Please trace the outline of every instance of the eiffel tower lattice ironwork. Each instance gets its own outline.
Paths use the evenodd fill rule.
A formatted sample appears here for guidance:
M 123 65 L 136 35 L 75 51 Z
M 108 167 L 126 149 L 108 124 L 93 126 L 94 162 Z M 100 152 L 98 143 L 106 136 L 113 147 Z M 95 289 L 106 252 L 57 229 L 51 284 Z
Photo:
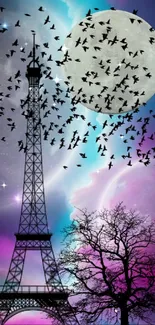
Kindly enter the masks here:
M 44 311 L 54 317 L 63 324 L 78 324 L 78 321 L 74 315 L 74 321 L 66 321 L 65 313 L 71 306 L 68 301 L 69 291 L 63 285 L 60 278 L 50 238 L 52 234 L 49 233 L 45 202 L 42 157 L 41 132 L 39 95 L 39 83 L 42 76 L 40 66 L 35 57 L 35 32 L 33 35 L 33 58 L 27 67 L 26 77 L 28 78 L 29 87 L 28 98 L 28 107 L 26 140 L 25 161 L 24 179 L 21 212 L 19 227 L 18 231 L 15 235 L 16 241 L 9 269 L 5 282 L 0 293 L 0 325 L 2 325 L 10 318 L 20 312 L 28 310 L 37 310 Z M 26 250 L 40 250 L 41 254 L 46 286 L 21 286 L 21 282 L 26 254 Z

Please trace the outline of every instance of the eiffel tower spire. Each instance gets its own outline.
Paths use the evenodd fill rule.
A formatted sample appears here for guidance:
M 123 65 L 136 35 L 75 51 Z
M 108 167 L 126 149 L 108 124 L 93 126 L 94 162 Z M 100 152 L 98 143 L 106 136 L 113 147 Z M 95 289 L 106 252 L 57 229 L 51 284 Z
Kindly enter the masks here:
M 35 67 L 35 31 L 33 34 L 33 67 Z
M 16 241 L 12 257 L 7 276 L 0 295 L 0 325 L 4 324 L 11 316 L 16 314 L 23 310 L 41 308 L 49 313 L 55 308 L 60 317 L 63 325 L 64 323 L 59 312 L 59 307 L 67 303 L 68 294 L 63 287 L 59 274 L 52 246 L 50 239 L 52 235 L 49 231 L 47 217 L 45 199 L 44 187 L 41 138 L 41 120 L 40 113 L 39 90 L 39 83 L 42 76 L 40 67 L 35 52 L 35 33 L 33 33 L 33 57 L 27 68 L 26 76 L 28 80 L 28 100 L 27 119 L 26 142 L 25 156 L 24 177 L 21 210 L 18 232 L 15 234 Z M 37 286 L 27 286 L 29 290 L 25 292 L 25 286 L 21 286 L 22 277 L 27 250 L 40 250 L 46 284 L 39 293 Z

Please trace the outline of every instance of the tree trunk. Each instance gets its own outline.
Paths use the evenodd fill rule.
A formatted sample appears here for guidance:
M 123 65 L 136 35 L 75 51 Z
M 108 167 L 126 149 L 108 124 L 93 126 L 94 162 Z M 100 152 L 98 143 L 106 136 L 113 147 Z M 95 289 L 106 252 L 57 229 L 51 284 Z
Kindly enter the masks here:
M 125 306 L 121 308 L 121 325 L 129 325 L 128 318 L 128 311 L 126 307 Z

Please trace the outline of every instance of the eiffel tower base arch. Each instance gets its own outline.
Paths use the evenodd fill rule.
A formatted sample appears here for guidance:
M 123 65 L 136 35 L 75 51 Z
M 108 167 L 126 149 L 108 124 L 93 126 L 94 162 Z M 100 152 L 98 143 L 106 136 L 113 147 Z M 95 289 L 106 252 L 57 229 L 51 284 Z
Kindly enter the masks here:
M 38 311 L 46 313 L 51 318 L 53 318 L 62 323 L 60 317 L 61 308 L 64 308 L 64 303 L 62 306 L 62 302 L 56 303 L 58 302 L 52 301 L 51 300 L 51 305 L 53 304 L 53 306 L 47 306 L 45 304 L 44 300 L 38 299 L 26 298 L 28 299 L 16 299 L 13 301 L 3 301 L 3 304 L 0 304 L 0 310 L 1 308 L 0 315 L 0 325 L 3 325 L 10 319 L 14 316 L 20 313 L 27 311 Z M 58 309 L 59 307 L 59 311 L 58 313 Z

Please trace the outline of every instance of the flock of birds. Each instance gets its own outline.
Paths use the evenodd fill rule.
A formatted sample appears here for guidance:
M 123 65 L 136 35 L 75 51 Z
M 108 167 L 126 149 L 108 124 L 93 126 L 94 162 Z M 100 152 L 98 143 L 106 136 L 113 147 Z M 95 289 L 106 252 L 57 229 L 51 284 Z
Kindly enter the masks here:
M 118 113 L 122 113 L 126 110 L 123 108 L 128 106 L 128 102 L 127 98 L 135 98 L 134 105 L 130 105 L 132 110 L 143 104 L 143 97 L 145 94 L 145 88 L 140 92 L 132 90 L 140 80 L 138 73 L 136 74 L 137 68 L 141 78 L 143 77 L 145 87 L 145 79 L 152 77 L 151 73 L 146 66 L 139 66 L 139 64 L 133 64 L 134 58 L 143 55 L 144 51 L 143 49 L 132 52 L 130 49 L 126 38 L 120 39 L 115 35 L 111 40 L 111 31 L 113 32 L 110 19 L 105 22 L 101 20 L 97 24 L 103 25 L 103 31 L 100 26 L 100 34 L 98 31 L 97 36 L 93 32 L 96 28 L 96 24 L 92 20 L 91 12 L 89 10 L 86 20 L 79 23 L 83 33 L 87 32 L 87 36 L 89 33 L 90 40 L 95 38 L 94 52 L 103 50 L 103 47 L 97 46 L 102 42 L 106 48 L 110 45 L 110 48 L 116 44 L 120 44 L 122 49 L 128 53 L 131 58 L 131 62 L 127 61 L 125 56 L 120 63 L 115 67 L 114 66 L 111 58 L 107 60 L 99 60 L 98 56 L 93 55 L 92 58 L 97 61 L 95 67 L 99 66 L 99 69 L 103 69 L 101 75 L 96 71 L 87 71 L 84 76 L 81 76 L 81 80 L 89 85 L 87 89 L 94 84 L 96 90 L 98 85 L 98 90 L 97 97 L 102 99 L 98 101 L 94 95 L 89 95 L 83 92 L 83 88 L 78 89 L 78 93 L 74 98 L 78 97 L 78 102 L 90 104 L 93 103 L 93 98 L 95 97 L 94 111 L 108 113 L 119 103 Z M 88 38 L 84 36 L 82 40 L 81 36 L 75 41 L 73 40 L 75 48 L 80 47 L 82 48 L 84 52 L 89 52 L 89 45 L 85 46 L 88 42 Z M 117 81 L 114 88 L 109 90 L 105 83 L 106 76 L 110 75 Z M 65 59 L 58 63 L 64 65 L 65 61 L 73 60 L 67 51 L 65 55 Z M 129 18 L 132 25 L 136 20 L 139 24 L 143 23 L 141 19 L 137 19 Z M 150 36 L 149 40 L 150 44 L 155 44 L 155 38 Z M 68 38 L 72 38 L 72 32 L 66 37 Z M 126 75 L 122 76 L 122 70 L 126 71 Z M 148 31 L 152 32 L 155 30 L 151 27 Z M 80 59 L 76 59 L 77 63 L 82 61 Z M 121 77 L 122 79 L 118 81 L 117 77 Z M 133 13 L 135 14 L 138 12 L 134 10 Z M 116 51 L 120 51 L 118 47 Z M 102 74 L 102 82 L 100 77 Z M 101 80 L 97 81 L 96 78 Z M 130 71 L 130 77 L 128 76 Z M 100 102 L 96 103 L 96 101 Z M 78 63 L 77 68 L 78 70 Z
M 148 139 L 154 144 L 154 133 L 148 135 L 147 127 L 152 117 L 155 118 L 155 113 L 152 108 L 149 111 L 150 116 L 144 117 L 145 118 L 140 117 L 133 122 L 140 126 L 138 131 L 132 121 L 134 120 L 134 114 L 139 113 L 139 108 L 136 107 L 139 105 L 138 99 L 133 111 L 125 114 L 117 114 L 117 122 L 112 121 L 116 116 L 109 113 L 109 117 L 104 121 L 100 135 L 96 136 L 95 141 L 97 145 L 97 151 L 101 156 L 105 156 L 108 149 L 106 144 L 109 138 L 117 132 L 120 128 L 124 128 L 124 135 L 120 135 L 123 139 L 123 143 L 126 144 L 126 153 L 122 155 L 122 159 L 128 159 L 127 166 L 132 166 L 132 158 L 131 154 L 132 146 L 132 142 L 140 136 L 141 138 L 138 144 L 140 146 L 136 150 L 139 161 L 146 166 L 150 164 L 151 157 L 155 158 L 155 145 L 152 145 L 150 149 L 146 152 L 142 151 L 143 143 Z M 72 150 L 80 144 L 86 144 L 88 141 L 90 133 L 98 128 L 98 124 L 92 125 L 92 122 L 87 121 L 85 115 L 77 113 L 78 109 L 77 104 L 86 102 L 85 98 L 76 100 L 76 96 L 72 97 L 71 102 L 72 107 L 70 108 L 71 114 L 60 127 L 60 122 L 63 116 L 63 113 L 57 113 L 57 123 L 51 121 L 48 129 L 47 124 L 43 122 L 43 119 L 48 118 L 51 113 L 51 109 L 56 111 L 62 111 L 61 107 L 70 99 L 70 93 L 74 91 L 74 87 L 69 87 L 71 76 L 68 76 L 64 82 L 68 87 L 64 95 L 59 82 L 56 83 L 55 92 L 52 97 L 54 103 L 49 110 L 48 100 L 49 92 L 46 87 L 45 83 L 40 84 L 39 88 L 43 90 L 39 97 L 40 108 L 44 111 L 42 118 L 36 121 L 35 130 L 39 124 L 41 125 L 43 132 L 44 140 L 48 140 L 50 131 L 53 131 L 55 135 L 51 138 L 50 145 L 53 146 L 56 144 L 57 138 L 56 134 L 60 136 L 65 133 L 65 128 L 75 120 L 80 119 L 85 123 L 87 123 L 87 130 L 83 136 L 83 137 L 78 132 L 78 130 L 73 131 L 73 135 L 67 148 L 67 150 Z M 0 92 L 0 100 L 1 102 L 10 97 L 12 91 L 19 91 L 22 80 L 22 71 L 18 70 L 14 76 L 10 76 L 7 81 L 9 84 L 7 88 L 7 93 Z M 40 51 L 41 58 L 45 61 L 45 57 L 48 64 L 53 61 L 52 54 L 47 55 L 47 50 L 51 48 L 47 42 L 41 45 L 37 44 L 35 45 Z M 33 111 L 29 110 L 29 107 L 25 110 L 29 101 L 30 95 L 28 94 L 25 100 L 21 99 L 22 114 L 26 119 L 31 118 L 35 120 Z M 45 77 L 45 80 L 53 80 L 51 67 L 42 62 L 40 65 L 40 57 L 37 56 L 36 61 L 43 70 L 42 73 Z M 7 58 L 11 58 L 15 55 L 17 47 L 19 49 L 19 40 L 17 39 L 12 42 L 12 47 L 6 55 Z M 20 51 L 22 54 L 21 61 L 25 62 L 33 57 L 32 51 L 26 56 L 26 49 L 21 47 Z M 16 129 L 16 125 L 12 118 L 8 116 L 7 121 L 11 132 Z M 61 67 L 66 60 L 71 60 L 66 50 L 63 61 L 55 60 L 56 65 Z M 27 146 L 24 146 L 23 140 L 18 141 L 19 151 L 23 150 L 25 154 L 27 150 Z M 65 138 L 63 135 L 60 140 L 59 149 L 66 147 L 65 142 Z M 113 153 L 110 158 L 108 168 L 111 169 L 116 155 Z M 44 19 L 43 26 L 51 23 L 49 15 Z M 81 159 L 86 159 L 87 155 L 85 151 L 79 153 Z M 128 47 L 125 38 L 122 41 L 122 46 L 124 50 Z M 0 106 L 0 116 L 4 115 L 5 107 Z M 152 76 L 145 66 L 146 77 L 150 78 Z M 19 19 L 15 24 L 15 28 L 20 28 L 21 24 Z M 89 10 L 86 16 L 91 21 L 91 10 Z M 7 28 L 1 27 L 0 32 L 1 33 L 7 32 Z M 53 31 L 56 30 L 55 25 L 53 24 L 48 28 Z M 117 36 L 111 42 L 111 46 L 117 42 Z M 84 83 L 91 73 L 88 71 L 84 81 Z M 5 142 L 7 137 L 3 136 L 0 141 Z M 57 35 L 53 38 L 57 41 L 61 38 Z M 41 7 L 38 10 L 43 13 L 45 8 Z M 110 94 L 106 100 L 108 105 L 110 101 Z M 111 128 L 110 132 L 106 132 L 106 126 Z M 76 46 L 80 45 L 80 37 L 77 41 Z M 137 81 L 136 74 L 133 79 L 135 84 Z M 150 38 L 150 42 L 155 42 L 154 37 Z M 133 96 L 138 96 L 137 91 L 133 92 Z M 0 7 L 0 12 L 4 11 L 5 7 Z M 78 90 L 78 94 L 82 93 L 82 87 Z M 31 17 L 30 13 L 25 13 L 25 16 Z M 137 10 L 133 10 L 133 14 L 137 15 Z M 80 167 L 82 166 L 81 162 L 75 166 Z M 97 76 L 94 71 L 93 78 L 95 79 Z M 11 111 L 14 112 L 15 108 L 11 106 Z M 118 73 L 119 67 L 113 72 Z M 62 46 L 57 50 L 58 51 L 62 51 Z M 68 166 L 63 166 L 64 170 L 68 168 Z M 135 56 L 139 53 L 130 53 Z M 110 10 L 116 10 L 113 6 Z M 131 19 L 131 23 L 134 23 L 134 19 Z M 155 31 L 152 27 L 149 31 Z M 93 95 L 89 100 L 93 101 Z M 104 63 L 100 62 L 102 68 Z M 127 65 L 124 59 L 123 64 Z M 71 37 L 71 32 L 70 34 L 66 37 Z M 124 101 L 123 106 L 127 105 Z M 85 31 L 87 26 L 82 30 Z M 87 42 L 86 38 L 83 43 Z M 94 8 L 95 10 L 99 10 L 98 8 Z M 86 47 L 84 43 L 82 47 Z M 144 96 L 144 92 L 140 94 Z M 144 107 L 147 103 L 143 103 Z M 109 73 L 108 68 L 106 73 Z M 124 87 L 126 87 L 125 82 L 124 83 Z M 78 62 L 78 58 L 75 60 Z M 62 94 L 64 98 L 62 100 Z

